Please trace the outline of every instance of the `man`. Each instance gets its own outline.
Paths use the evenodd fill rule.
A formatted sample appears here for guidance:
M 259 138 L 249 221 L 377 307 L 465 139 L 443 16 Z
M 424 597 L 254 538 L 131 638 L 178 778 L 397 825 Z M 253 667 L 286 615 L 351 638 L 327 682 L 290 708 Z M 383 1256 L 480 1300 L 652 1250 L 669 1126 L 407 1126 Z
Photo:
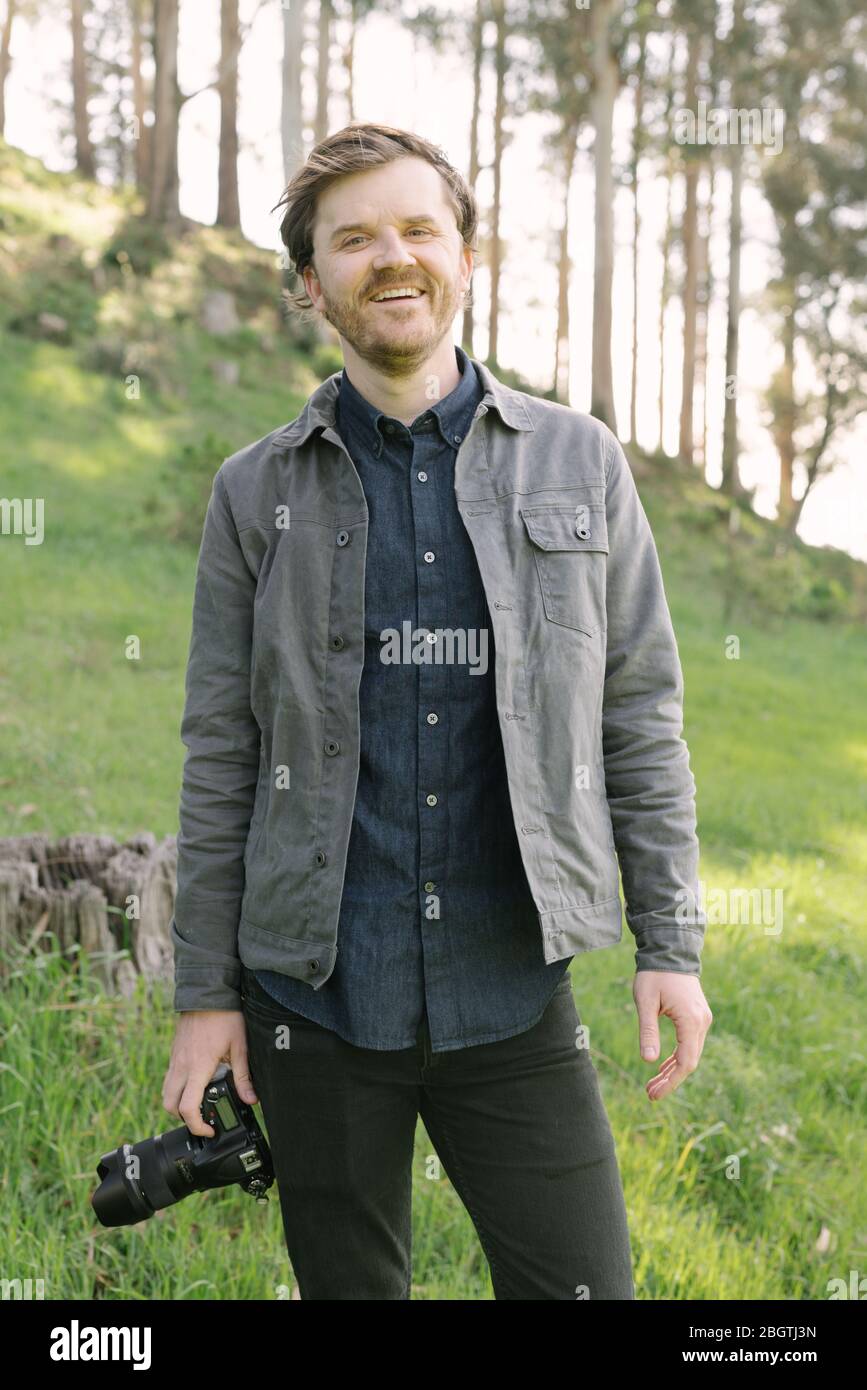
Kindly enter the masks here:
M 286 1241 L 302 1299 L 409 1298 L 413 1143 L 418 1115 L 475 1225 L 498 1299 L 634 1299 L 628 1229 L 615 1147 L 567 971 L 573 956 L 621 939 L 618 861 L 637 949 L 634 989 L 643 1057 L 659 1056 L 658 1015 L 674 1019 L 678 1046 L 646 1088 L 652 1100 L 670 1093 L 696 1067 L 711 1017 L 698 980 L 705 922 L 698 901 L 694 784 L 682 736 L 682 676 L 655 549 L 622 449 L 604 425 L 569 408 L 509 389 L 452 342 L 452 322 L 470 287 L 477 217 L 473 194 L 437 148 L 411 133 L 357 122 L 320 143 L 286 189 L 281 235 L 304 286 L 294 304 L 327 318 L 339 335 L 346 366 L 316 389 L 298 419 L 226 459 L 216 475 L 199 557 L 187 690 L 174 940 L 178 1026 L 162 1102 L 199 1134 L 210 1134 L 197 1109 L 215 1064 L 229 1060 L 244 1100 L 261 1099 L 275 1160 Z

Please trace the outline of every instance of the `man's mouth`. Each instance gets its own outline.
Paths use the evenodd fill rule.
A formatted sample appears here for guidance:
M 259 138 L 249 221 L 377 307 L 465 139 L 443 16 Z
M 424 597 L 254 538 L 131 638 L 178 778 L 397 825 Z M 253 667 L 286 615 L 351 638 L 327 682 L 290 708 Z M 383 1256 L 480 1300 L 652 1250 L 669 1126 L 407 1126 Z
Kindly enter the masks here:
M 379 292 L 370 298 L 373 303 L 406 303 L 415 299 L 419 299 L 424 296 L 425 292 L 417 287 L 396 287 L 389 290 Z

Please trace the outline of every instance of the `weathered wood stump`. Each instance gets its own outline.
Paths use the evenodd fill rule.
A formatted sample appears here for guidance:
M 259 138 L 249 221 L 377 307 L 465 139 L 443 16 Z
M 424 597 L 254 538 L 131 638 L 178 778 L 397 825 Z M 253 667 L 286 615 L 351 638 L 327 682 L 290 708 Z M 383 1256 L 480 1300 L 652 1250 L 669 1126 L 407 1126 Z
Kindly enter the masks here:
M 0 837 L 0 974 L 7 973 L 14 956 L 52 948 L 68 954 L 75 946 L 93 958 L 94 967 L 107 989 L 129 995 L 139 973 L 151 979 L 172 979 L 172 953 L 169 932 L 176 891 L 177 847 L 174 835 L 157 842 L 155 835 L 145 831 L 120 844 L 109 836 L 81 834 L 50 840 L 45 836 Z

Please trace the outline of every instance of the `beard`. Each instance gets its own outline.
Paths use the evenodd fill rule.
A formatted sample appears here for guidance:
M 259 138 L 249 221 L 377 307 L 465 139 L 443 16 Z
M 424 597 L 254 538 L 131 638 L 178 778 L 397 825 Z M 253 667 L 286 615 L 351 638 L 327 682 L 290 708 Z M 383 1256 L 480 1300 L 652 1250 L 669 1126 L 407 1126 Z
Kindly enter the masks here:
M 413 301 L 414 307 L 381 310 L 367 297 L 359 306 L 355 301 L 335 299 L 321 286 L 325 307 L 322 315 L 352 347 L 358 356 L 384 375 L 398 378 L 408 375 L 426 362 L 451 327 L 463 301 L 463 293 L 458 282 L 434 285 L 428 282 L 422 302 Z

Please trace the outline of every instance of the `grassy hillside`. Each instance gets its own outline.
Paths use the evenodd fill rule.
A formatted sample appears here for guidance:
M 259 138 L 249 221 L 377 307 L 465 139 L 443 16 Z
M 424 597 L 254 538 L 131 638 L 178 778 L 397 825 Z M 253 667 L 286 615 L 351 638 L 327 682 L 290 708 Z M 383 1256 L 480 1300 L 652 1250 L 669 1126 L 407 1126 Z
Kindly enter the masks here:
M 579 1011 L 593 1031 L 594 1059 L 619 1145 L 641 1298 L 825 1298 L 827 1281 L 860 1266 L 865 1236 L 863 1104 L 864 921 L 860 891 L 867 876 L 867 680 L 864 566 L 838 553 L 785 545 L 770 523 L 745 515 L 734 537 L 716 492 L 660 460 L 638 460 L 638 483 L 656 534 L 686 677 L 685 730 L 697 783 L 703 877 L 709 890 L 780 889 L 784 911 L 782 932 L 723 922 L 709 926 L 702 981 L 716 1018 L 698 1071 L 671 1099 L 651 1108 L 642 1087 L 653 1071 L 639 1059 L 632 994 L 633 942 L 578 958 L 571 968 Z M 179 734 L 197 544 L 210 479 L 225 454 L 293 417 L 335 357 L 292 333 L 280 316 L 274 259 L 215 229 L 191 227 L 175 247 L 134 224 L 134 203 L 41 167 L 0 143 L 0 405 L 4 447 L 2 496 L 45 498 L 45 541 L 40 547 L 2 536 L 0 834 L 175 832 L 183 751 Z M 173 1027 L 170 992 L 129 1002 L 105 999 L 85 971 L 75 979 L 48 953 L 18 967 L 2 995 L 5 1149 L 0 1249 L 8 1277 L 45 1277 L 50 1297 L 271 1297 L 288 1276 L 276 1200 L 265 1210 L 235 1194 L 209 1194 L 129 1232 L 96 1229 L 87 1204 L 96 1160 L 105 1147 L 173 1127 L 158 1100 Z M 491 1291 L 472 1228 L 447 1179 L 424 1176 L 430 1144 L 420 1124 L 416 1156 L 415 1277 L 417 1298 L 487 1298 Z M 233 334 L 215 340 L 198 320 L 202 296 L 216 286 L 235 294 L 240 322 Z M 237 363 L 238 385 L 221 384 L 211 363 Z M 128 660 L 124 644 L 132 633 L 141 638 L 141 660 Z M 141 396 L 129 398 L 129 376 L 139 378 Z M 673 1036 L 663 1021 L 663 1057 Z

